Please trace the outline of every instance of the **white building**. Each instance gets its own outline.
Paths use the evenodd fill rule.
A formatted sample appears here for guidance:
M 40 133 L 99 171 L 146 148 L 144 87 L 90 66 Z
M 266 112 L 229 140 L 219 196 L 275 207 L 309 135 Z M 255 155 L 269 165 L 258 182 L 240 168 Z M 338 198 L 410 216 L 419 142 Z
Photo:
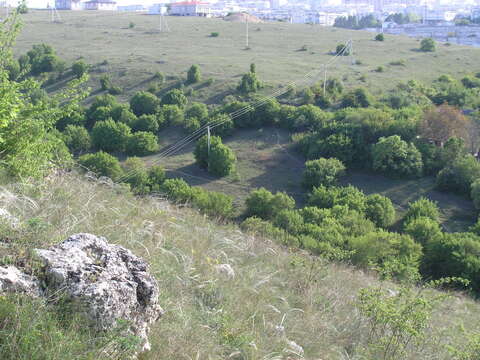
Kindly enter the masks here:
M 85 10 L 107 10 L 111 11 L 112 10 L 116 10 L 116 2 L 109 0 L 91 0 L 85 2 L 84 5 Z
M 131 5 L 117 6 L 117 10 L 119 11 L 132 12 L 141 12 L 146 10 L 146 9 L 143 5 L 137 4 L 135 5 Z
M 171 3 L 170 6 L 169 14 L 176 16 L 200 16 L 205 17 L 210 16 L 210 8 L 209 3 L 197 1 L 185 1 L 183 2 Z
M 166 15 L 168 12 L 168 5 L 165 3 L 159 3 L 151 5 L 148 9 L 148 14 L 151 15 Z
M 55 0 L 55 6 L 57 10 L 83 10 L 85 1 L 79 0 Z

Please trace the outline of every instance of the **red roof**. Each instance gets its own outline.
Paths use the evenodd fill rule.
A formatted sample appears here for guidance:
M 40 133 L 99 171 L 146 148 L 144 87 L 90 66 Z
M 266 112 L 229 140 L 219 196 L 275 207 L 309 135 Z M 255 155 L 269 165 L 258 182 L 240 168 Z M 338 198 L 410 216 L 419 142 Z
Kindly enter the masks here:
M 172 6 L 176 6 L 193 5 L 209 5 L 209 3 L 208 2 L 192 1 L 185 1 L 181 2 L 173 3 L 169 4 Z

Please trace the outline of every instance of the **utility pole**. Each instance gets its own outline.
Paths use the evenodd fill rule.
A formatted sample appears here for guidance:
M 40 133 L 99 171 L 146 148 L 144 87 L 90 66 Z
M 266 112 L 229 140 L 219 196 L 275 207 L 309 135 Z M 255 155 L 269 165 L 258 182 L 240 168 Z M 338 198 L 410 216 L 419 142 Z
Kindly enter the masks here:
M 246 49 L 250 48 L 249 47 L 249 36 L 248 19 L 248 14 L 247 12 L 245 17 L 246 23 Z
M 210 126 L 207 126 L 207 141 L 208 153 L 207 153 L 209 158 L 210 154 L 210 149 L 211 139 L 210 141 L 211 135 L 210 130 Z

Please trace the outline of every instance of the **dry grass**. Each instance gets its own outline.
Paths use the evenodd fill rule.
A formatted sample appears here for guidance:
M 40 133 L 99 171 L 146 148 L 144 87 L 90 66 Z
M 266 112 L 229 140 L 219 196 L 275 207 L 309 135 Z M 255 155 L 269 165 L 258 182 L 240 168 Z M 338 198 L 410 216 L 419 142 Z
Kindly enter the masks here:
M 14 184 L 1 187 L 0 206 L 18 220 L 16 226 L 9 226 L 11 221 L 3 219 L 3 235 L 0 254 L 4 260 L 8 258 L 28 264 L 28 249 L 47 246 L 58 242 L 77 232 L 89 232 L 107 237 L 109 241 L 124 245 L 148 260 L 161 288 L 161 305 L 167 310 L 166 314 L 153 328 L 151 335 L 153 350 L 142 359 L 310 359 L 361 359 L 360 350 L 364 345 L 366 325 L 355 308 L 356 295 L 360 288 L 379 284 L 375 277 L 344 265 L 328 263 L 296 250 L 288 250 L 269 240 L 257 238 L 242 233 L 233 225 L 220 225 L 186 208 L 175 207 L 163 200 L 151 198 L 135 198 L 122 188 L 85 179 L 71 173 L 52 176 L 48 181 L 34 185 Z M 462 323 L 468 328 L 475 328 L 478 321 L 479 304 L 456 294 L 436 311 L 443 316 L 434 316 L 434 322 L 427 332 L 428 343 L 420 350 L 410 351 L 408 359 L 448 359 L 444 344 L 461 341 L 463 336 L 454 330 L 455 325 Z M 305 351 L 302 356 L 296 344 Z

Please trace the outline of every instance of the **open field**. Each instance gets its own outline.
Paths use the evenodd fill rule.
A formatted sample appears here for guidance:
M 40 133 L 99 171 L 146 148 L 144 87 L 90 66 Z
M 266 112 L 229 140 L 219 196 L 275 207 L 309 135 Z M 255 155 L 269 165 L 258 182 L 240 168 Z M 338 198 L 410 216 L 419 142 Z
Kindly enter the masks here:
M 387 35 L 385 43 L 373 41 L 374 34 L 363 31 L 354 31 L 301 24 L 273 23 L 250 24 L 250 50 L 245 50 L 245 24 L 228 22 L 224 20 L 186 17 L 167 17 L 170 32 L 159 33 L 159 17 L 132 13 L 73 11 L 60 11 L 62 23 L 51 23 L 48 11 L 33 11 L 23 17 L 24 28 L 18 40 L 16 50 L 17 54 L 24 53 L 34 44 L 44 42 L 52 45 L 61 57 L 70 63 L 82 57 L 93 66 L 90 86 L 94 91 L 99 89 L 98 77 L 104 73 L 109 73 L 116 84 L 125 88 L 124 101 L 137 90 L 146 88 L 154 73 L 159 71 L 170 77 L 170 85 L 185 77 L 187 70 L 194 62 L 201 67 L 204 79 L 211 78 L 215 80 L 213 85 L 196 91 L 196 99 L 211 103 L 217 103 L 234 88 L 241 74 L 247 71 L 250 63 L 255 62 L 260 78 L 274 87 L 298 80 L 312 70 L 322 70 L 322 64 L 331 59 L 330 53 L 338 43 L 353 39 L 354 57 L 362 63 L 353 67 L 349 58 L 342 59 L 329 69 L 329 74 L 342 78 L 347 86 L 364 85 L 374 92 L 392 88 L 398 81 L 414 79 L 428 82 L 445 73 L 458 77 L 468 73 L 480 71 L 480 49 L 463 46 L 438 44 L 437 53 L 423 53 L 415 50 L 420 46 L 417 40 L 402 36 Z M 389 63 L 401 60 L 405 60 L 405 66 L 393 66 Z M 386 70 L 382 73 L 373 71 L 379 66 L 384 66 Z M 320 74 L 316 74 L 309 81 L 320 81 Z M 219 32 L 219 37 L 210 37 L 211 32 Z M 365 81 L 359 81 L 361 75 L 366 75 Z M 304 44 L 308 51 L 299 51 Z M 135 23 L 135 28 L 129 28 L 129 23 Z M 109 65 L 100 65 L 106 59 Z M 267 87 L 266 92 L 273 91 Z
M 212 191 L 218 191 L 232 195 L 239 210 L 243 209 L 245 199 L 253 188 L 264 187 L 271 191 L 285 191 L 295 198 L 298 205 L 305 205 L 305 192 L 301 185 L 302 175 L 305 161 L 302 156 L 292 151 L 288 133 L 286 131 L 273 128 L 264 128 L 259 130 L 237 130 L 234 136 L 225 140 L 226 144 L 234 150 L 238 160 L 237 173 L 221 179 L 209 175 L 207 171 L 202 169 L 197 166 L 193 155 L 194 145 L 185 148 L 176 155 L 163 159 L 158 159 L 157 155 L 152 155 L 144 158 L 147 164 L 160 164 L 169 170 L 170 176 L 184 178 L 190 185 L 201 186 Z M 414 201 L 423 196 L 437 202 L 441 211 L 442 223 L 446 231 L 463 231 L 474 223 L 476 213 L 471 200 L 459 196 L 445 193 L 435 190 L 435 179 L 431 177 L 410 180 L 398 179 L 391 179 L 380 175 L 357 171 L 350 171 L 346 177 L 342 179 L 341 184 L 346 185 L 351 184 L 361 189 L 367 194 L 377 193 L 389 197 L 393 202 L 397 211 L 398 220 L 402 217 L 408 208 L 408 203 Z M 162 145 L 168 145 L 185 135 L 177 129 L 168 129 L 160 133 L 160 139 L 163 139 Z

